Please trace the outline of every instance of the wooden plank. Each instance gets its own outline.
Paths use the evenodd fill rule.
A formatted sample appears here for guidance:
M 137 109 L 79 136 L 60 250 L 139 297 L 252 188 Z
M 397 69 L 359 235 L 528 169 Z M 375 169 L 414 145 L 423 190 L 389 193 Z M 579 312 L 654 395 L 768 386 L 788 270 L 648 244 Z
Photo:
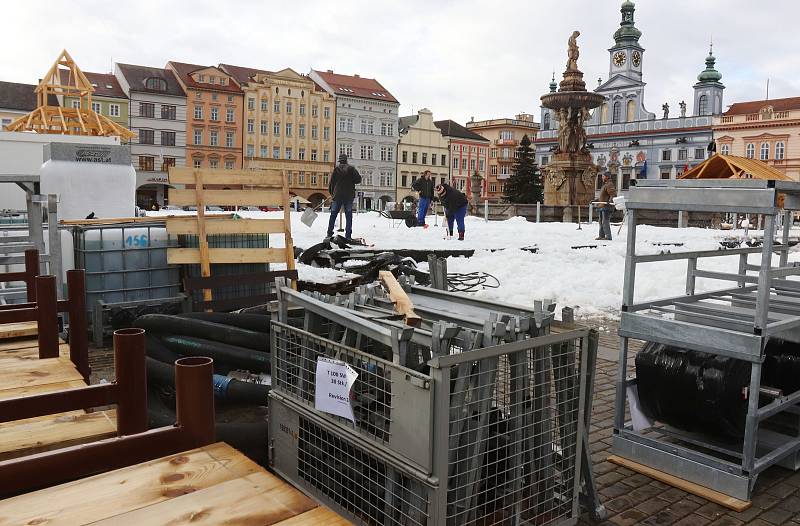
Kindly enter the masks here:
M 265 472 L 260 472 L 241 478 L 230 480 L 147 507 L 141 508 L 94 523 L 97 526 L 139 526 L 143 524 L 168 524 L 172 526 L 190 525 L 247 524 L 269 526 L 314 508 L 317 506 L 313 501 L 275 476 Z
M 328 508 L 321 506 L 292 518 L 277 523 L 276 526 L 317 526 L 321 525 L 330 526 L 348 526 L 353 524 Z
M 47 383 L 0 390 L 0 400 L 17 397 L 64 390 L 76 388 L 85 387 L 86 383 L 82 380 L 72 380 L 61 382 Z
M 149 506 L 250 474 L 252 462 L 224 442 L 212 445 L 102 474 L 0 501 L 0 524 L 45 524 L 51 526 L 88 524 Z M 156 518 L 155 524 L 164 524 Z
M 13 366 L 17 364 L 39 359 L 39 352 L 38 345 L 33 347 L 29 347 L 5 350 L 6 351 L 0 351 L 0 369 L 3 369 L 7 366 Z M 60 344 L 59 349 L 60 358 L 67 360 L 69 360 L 69 344 Z
M 260 189 L 246 190 L 226 190 L 206 189 L 204 201 L 206 205 L 233 206 L 255 206 L 276 205 L 283 202 L 283 194 L 282 190 L 264 190 Z M 170 189 L 169 200 L 171 205 L 182 206 L 194 206 L 196 203 L 196 197 L 195 190 L 189 189 Z
M 41 452 L 85 443 L 112 437 L 116 435 L 116 410 L 89 412 L 78 410 L 68 412 L 9 422 L 0 424 L 0 461 Z
M 29 386 L 81 380 L 82 376 L 70 362 L 66 362 L 58 358 L 49 358 L 19 364 L 18 366 L 4 368 L 0 377 L 0 391 L 15 388 Z
M 735 511 L 741 512 L 749 508 L 752 504 L 750 501 L 744 501 L 689 481 L 615 455 L 608 456 L 608 461 L 649 477 L 660 482 L 664 483 Z
M 289 200 L 289 195 L 288 178 L 284 169 L 281 173 L 282 182 L 283 200 L 284 239 L 285 254 L 284 255 L 287 270 L 295 270 L 295 266 L 293 244 L 293 240 L 291 230 L 291 222 Z M 291 285 L 293 289 L 297 290 L 297 280 L 292 280 Z
M 197 206 L 197 213 L 196 218 L 201 276 L 207 277 L 211 276 L 209 256 L 209 248 L 205 223 L 205 193 L 203 173 L 198 170 L 194 170 L 195 186 L 195 202 Z M 207 288 L 203 290 L 203 296 L 205 301 L 212 301 L 212 290 Z
M 28 321 L 30 322 L 9 323 L 0 325 L 0 339 L 5 339 L 27 337 L 38 335 L 38 324 L 34 321 Z
M 206 235 L 225 234 L 263 234 L 284 233 L 284 221 L 280 219 L 253 219 L 247 218 L 229 219 L 222 219 L 217 216 L 205 216 Z M 166 222 L 167 231 L 171 234 L 198 234 L 198 225 L 195 216 L 169 217 Z
M 132 217 L 110 218 L 83 219 L 77 220 L 60 220 L 58 224 L 67 225 L 73 225 L 77 226 L 86 225 L 108 225 L 128 223 L 153 223 L 164 222 L 169 217 L 175 217 L 173 216 L 152 216 L 148 217 Z
M 29 338 L 25 339 L 20 339 L 8 341 L 0 343 L 0 353 L 7 351 L 30 348 L 38 348 L 38 339 L 34 338 Z
M 170 167 L 169 174 L 169 179 L 171 184 L 188 184 L 190 185 L 195 183 L 195 173 L 201 173 L 208 184 L 215 184 L 257 186 L 281 188 L 281 172 L 278 170 L 244 170 L 196 169 L 184 167 Z M 170 204 L 174 204 L 170 194 Z
M 211 248 L 209 251 L 209 263 L 283 263 L 285 260 L 284 255 L 286 250 L 282 248 Z M 199 249 L 195 248 L 172 248 L 168 250 L 168 264 L 200 264 L 201 258 Z
M 423 319 L 414 312 L 413 303 L 394 276 L 390 271 L 379 271 L 379 278 L 387 292 L 390 299 L 395 304 L 395 309 L 398 313 L 403 314 L 406 325 L 418 327 Z

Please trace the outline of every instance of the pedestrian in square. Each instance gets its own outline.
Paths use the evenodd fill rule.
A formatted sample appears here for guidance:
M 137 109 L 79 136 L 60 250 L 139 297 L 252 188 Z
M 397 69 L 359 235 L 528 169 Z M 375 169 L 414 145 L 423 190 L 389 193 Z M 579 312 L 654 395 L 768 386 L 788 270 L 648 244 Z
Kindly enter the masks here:
M 328 190 L 332 197 L 329 222 L 327 233 L 327 237 L 332 237 L 336 219 L 336 217 L 341 209 L 344 209 L 346 223 L 345 232 L 345 236 L 348 240 L 352 239 L 352 219 L 353 203 L 355 196 L 355 186 L 361 182 L 361 176 L 355 167 L 347 163 L 347 155 L 341 154 L 339 157 L 339 163 L 334 169 L 331 175 Z
M 419 194 L 419 199 L 417 213 L 417 225 L 427 229 L 426 218 L 428 209 L 434 197 L 434 193 L 435 183 L 431 176 L 430 170 L 425 170 L 421 177 L 415 180 L 412 184 L 412 189 L 416 190 Z
M 603 183 L 598 200 L 600 204 L 599 209 L 600 218 L 599 223 L 599 234 L 596 240 L 611 240 L 612 238 L 610 223 L 610 217 L 614 209 L 613 200 L 617 195 L 616 190 L 610 179 L 609 175 L 606 171 L 602 176 Z
M 443 183 L 435 187 L 436 194 L 444 208 L 447 221 L 448 233 L 452 237 L 454 223 L 457 223 L 458 233 L 458 239 L 463 241 L 465 234 L 465 224 L 464 220 L 467 213 L 468 201 L 465 194 L 446 184 Z

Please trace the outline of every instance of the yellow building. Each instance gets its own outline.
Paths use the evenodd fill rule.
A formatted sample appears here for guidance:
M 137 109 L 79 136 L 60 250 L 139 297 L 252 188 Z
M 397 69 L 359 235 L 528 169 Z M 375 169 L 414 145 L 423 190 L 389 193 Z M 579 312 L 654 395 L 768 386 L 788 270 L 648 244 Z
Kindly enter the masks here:
M 800 181 L 800 97 L 746 102 L 733 104 L 723 115 L 714 118 L 713 130 L 718 152 L 723 154 L 758 159 L 776 168 L 794 180 Z
M 417 193 L 411 189 L 412 183 L 426 170 L 430 170 L 432 176 L 437 184 L 449 181 L 449 140 L 443 136 L 441 131 L 434 123 L 431 110 L 424 108 L 415 115 L 399 118 L 399 130 L 400 134 L 397 159 L 397 201 L 416 201 L 418 197 Z
M 335 139 L 334 135 L 335 103 L 334 97 L 321 88 L 311 79 L 289 68 L 273 72 L 224 64 L 220 64 L 220 68 L 232 76 L 244 92 L 243 168 L 247 169 L 284 168 L 290 172 L 289 183 L 290 191 L 315 203 L 329 195 L 327 189 L 329 177 L 335 162 Z

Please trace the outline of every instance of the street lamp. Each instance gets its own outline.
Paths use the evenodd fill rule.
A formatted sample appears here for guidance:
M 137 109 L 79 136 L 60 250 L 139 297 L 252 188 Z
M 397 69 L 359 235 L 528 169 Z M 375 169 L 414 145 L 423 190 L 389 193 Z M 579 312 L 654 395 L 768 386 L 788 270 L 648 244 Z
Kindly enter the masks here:
M 476 169 L 473 174 L 470 176 L 471 192 L 473 196 L 473 200 L 475 209 L 476 216 L 478 213 L 479 200 L 481 192 L 483 178 Z

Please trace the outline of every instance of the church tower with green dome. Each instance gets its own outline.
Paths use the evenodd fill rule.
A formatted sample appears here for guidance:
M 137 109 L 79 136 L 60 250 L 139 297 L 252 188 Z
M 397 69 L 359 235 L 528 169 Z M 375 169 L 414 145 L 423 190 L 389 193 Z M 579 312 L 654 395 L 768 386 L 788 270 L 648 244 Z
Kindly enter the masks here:
M 709 53 L 705 60 L 706 68 L 697 76 L 698 82 L 694 86 L 694 116 L 718 115 L 722 113 L 723 93 L 725 86 L 721 83 L 722 75 L 715 67 L 716 59 L 713 54 L 713 43 L 709 49 Z

